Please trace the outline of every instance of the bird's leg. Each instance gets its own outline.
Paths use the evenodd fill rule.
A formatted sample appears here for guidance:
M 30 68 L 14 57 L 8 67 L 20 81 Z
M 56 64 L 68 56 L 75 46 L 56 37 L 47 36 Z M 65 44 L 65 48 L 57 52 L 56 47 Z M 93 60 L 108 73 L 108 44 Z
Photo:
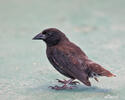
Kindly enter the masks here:
M 68 86 L 73 80 L 74 79 L 69 79 L 71 80 L 66 81 L 63 86 L 60 86 L 62 87 L 55 85 L 57 86 L 49 86 L 53 89 L 58 90 L 71 89 L 73 88 L 73 86 L 69 86 L 68 88 Z
M 78 81 L 74 81 L 73 80 L 68 84 L 72 85 L 75 85 L 80 84 Z M 64 79 L 64 80 L 57 79 L 59 83 L 66 84 L 68 81 Z

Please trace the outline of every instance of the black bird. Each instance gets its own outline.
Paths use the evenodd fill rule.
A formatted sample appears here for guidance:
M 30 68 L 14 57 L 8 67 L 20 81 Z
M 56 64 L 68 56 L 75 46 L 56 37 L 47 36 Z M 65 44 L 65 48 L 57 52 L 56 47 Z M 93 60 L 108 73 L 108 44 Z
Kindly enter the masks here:
M 93 78 L 97 81 L 98 81 L 97 76 L 105 76 L 109 77 L 116 76 L 109 71 L 105 69 L 100 65 L 94 62 L 87 57 L 87 56 L 78 46 L 71 42 L 69 40 L 65 35 L 64 33 L 59 30 L 55 28 L 49 28 L 44 30 L 33 38 L 33 40 L 42 40 L 46 43 L 47 47 L 46 52 L 48 58 L 50 62 L 54 67 L 55 69 L 65 76 L 71 79 L 67 80 L 69 81 L 64 80 L 64 81 L 58 79 L 58 82 L 60 82 L 64 84 L 64 85 L 60 87 L 58 86 L 50 87 L 53 89 L 59 90 L 62 89 L 68 89 L 73 87 L 69 86 L 71 87 L 68 87 L 68 84 L 75 84 L 78 82 L 73 80 L 77 79 L 83 83 L 88 86 L 91 86 L 91 84 L 89 80 L 89 78 Z

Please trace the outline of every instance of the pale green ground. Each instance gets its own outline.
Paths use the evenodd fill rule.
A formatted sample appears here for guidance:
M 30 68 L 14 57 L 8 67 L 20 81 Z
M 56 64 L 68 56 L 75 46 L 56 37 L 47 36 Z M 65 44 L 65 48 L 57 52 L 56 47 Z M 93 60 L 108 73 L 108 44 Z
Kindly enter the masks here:
M 43 0 L 0 0 L 0 100 L 125 100 L 125 44 L 125 0 Z M 93 86 L 89 88 L 83 85 L 78 85 L 78 88 L 72 90 L 56 91 L 49 89 L 48 86 L 58 84 L 55 78 L 65 79 L 65 77 L 58 73 L 49 63 L 46 57 L 45 52 L 46 45 L 41 41 L 32 41 L 32 37 L 47 27 L 56 27 L 65 32 L 68 37 L 85 51 L 89 57 L 100 64 L 104 65 L 107 69 L 116 74 L 118 76 L 115 78 L 110 78 L 102 77 L 104 78 L 99 78 L 100 82 L 98 84 L 95 80 L 91 80 Z

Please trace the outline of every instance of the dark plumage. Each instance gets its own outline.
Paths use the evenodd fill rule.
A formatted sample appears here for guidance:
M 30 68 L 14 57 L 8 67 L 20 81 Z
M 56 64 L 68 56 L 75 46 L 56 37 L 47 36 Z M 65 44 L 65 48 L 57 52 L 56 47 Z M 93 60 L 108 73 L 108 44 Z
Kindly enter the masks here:
M 109 71 L 105 69 L 100 65 L 90 60 L 82 50 L 77 46 L 73 43 L 69 41 L 69 40 L 65 35 L 64 33 L 55 28 L 50 28 L 48 29 L 47 29 L 35 36 L 33 39 L 37 39 L 42 40 L 47 44 L 47 48 L 46 53 L 48 58 L 50 62 L 54 67 L 54 68 L 62 74 L 71 79 L 72 80 L 66 81 L 65 79 L 65 82 L 60 80 L 58 80 L 65 84 L 61 87 L 57 86 L 51 88 L 56 89 L 65 89 L 67 86 L 67 84 L 72 83 L 73 80 L 76 79 L 77 79 L 83 83 L 88 86 L 92 86 L 89 80 L 90 77 L 96 78 L 94 79 L 98 81 L 96 77 L 99 76 L 105 76 L 109 77 L 116 76 Z

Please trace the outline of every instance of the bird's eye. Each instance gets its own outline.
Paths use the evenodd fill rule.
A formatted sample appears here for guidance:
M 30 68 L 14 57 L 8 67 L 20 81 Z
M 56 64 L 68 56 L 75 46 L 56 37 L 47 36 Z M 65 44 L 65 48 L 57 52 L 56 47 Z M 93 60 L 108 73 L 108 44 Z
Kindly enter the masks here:
M 45 32 L 41 33 L 47 36 L 51 36 L 52 34 L 52 32 L 48 32 L 44 31 Z
M 47 32 L 43 32 L 42 34 L 47 34 Z

